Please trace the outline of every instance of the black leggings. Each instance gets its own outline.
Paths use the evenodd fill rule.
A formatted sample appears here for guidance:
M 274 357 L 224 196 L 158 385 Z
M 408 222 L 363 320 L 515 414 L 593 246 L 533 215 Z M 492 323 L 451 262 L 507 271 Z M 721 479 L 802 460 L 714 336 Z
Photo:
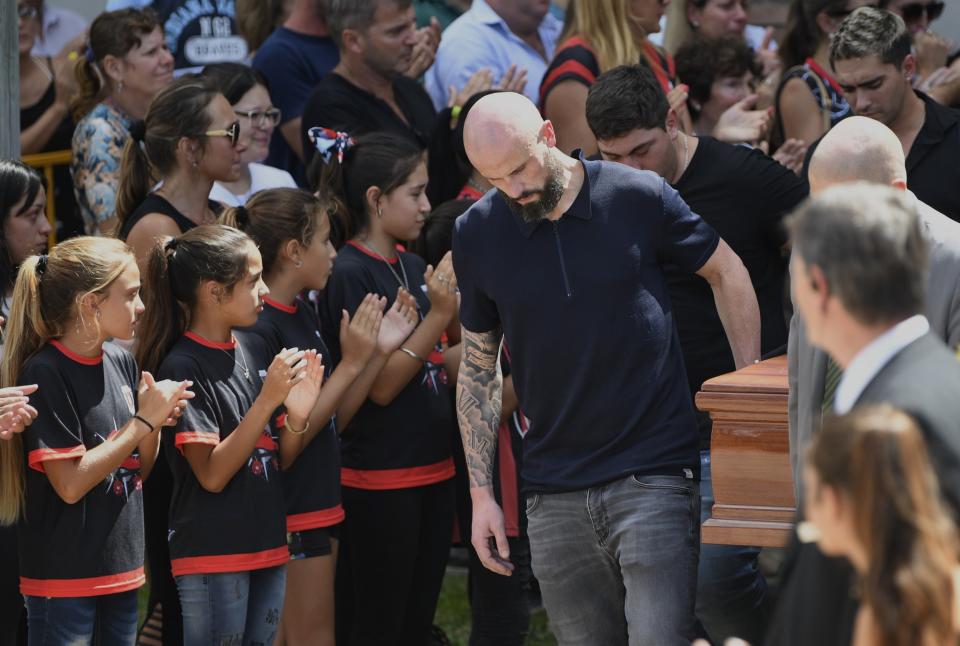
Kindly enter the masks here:
M 13 646 L 26 643 L 26 615 L 23 597 L 19 589 L 19 569 L 17 539 L 17 527 L 13 526 L 0 526 L 0 646 Z
M 469 644 L 473 646 L 523 646 L 529 629 L 530 612 L 527 594 L 531 578 L 529 542 L 524 538 L 509 537 L 508 541 L 510 550 L 510 559 L 514 566 L 514 573 L 508 577 L 492 572 L 482 565 L 474 548 L 469 545 L 469 588 L 472 622 Z
M 168 542 L 169 510 L 173 487 L 173 477 L 162 448 L 149 477 L 144 484 L 144 502 L 145 540 L 149 573 L 149 599 L 147 607 L 147 620 L 158 603 L 162 606 L 163 625 L 162 642 L 163 646 L 181 646 L 183 642 L 183 631 L 181 611 L 178 593 L 171 571 Z
M 337 593 L 338 645 L 361 646 L 423 646 L 429 643 L 429 637 L 450 550 L 454 517 L 453 480 L 401 490 L 373 491 L 344 487 L 342 495 L 346 518 L 342 526 L 337 577 Z

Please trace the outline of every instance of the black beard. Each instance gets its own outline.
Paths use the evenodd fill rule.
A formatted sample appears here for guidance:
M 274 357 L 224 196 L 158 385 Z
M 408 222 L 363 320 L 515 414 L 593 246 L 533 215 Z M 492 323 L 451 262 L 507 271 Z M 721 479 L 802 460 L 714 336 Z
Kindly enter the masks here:
M 547 214 L 556 208 L 564 193 L 564 186 L 559 172 L 554 172 L 554 168 L 549 168 L 550 173 L 544 187 L 537 191 L 527 191 L 520 195 L 518 199 L 524 199 L 533 195 L 540 195 L 540 199 L 526 204 L 521 204 L 516 200 L 506 195 L 503 191 L 498 189 L 499 194 L 504 200 L 509 208 L 526 223 L 536 223 L 545 218 Z

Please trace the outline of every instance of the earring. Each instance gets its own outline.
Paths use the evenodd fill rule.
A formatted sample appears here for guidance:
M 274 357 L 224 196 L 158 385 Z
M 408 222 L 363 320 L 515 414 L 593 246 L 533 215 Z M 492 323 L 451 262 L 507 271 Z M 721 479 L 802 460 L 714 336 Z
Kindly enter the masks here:
M 123 92 L 124 88 L 124 83 L 122 79 L 117 82 L 116 91 L 116 93 L 119 94 Z
M 98 324 L 101 318 L 101 312 L 98 308 L 96 311 L 95 309 L 95 319 L 97 320 Z
M 382 217 L 382 212 L 381 208 L 378 203 L 377 208 L 378 219 Z
M 302 261 L 298 260 L 294 262 L 296 268 L 299 269 L 301 268 L 303 264 Z
M 696 20 L 692 20 L 694 21 L 691 21 L 691 24 L 694 29 L 698 29 L 700 26 L 700 22 Z

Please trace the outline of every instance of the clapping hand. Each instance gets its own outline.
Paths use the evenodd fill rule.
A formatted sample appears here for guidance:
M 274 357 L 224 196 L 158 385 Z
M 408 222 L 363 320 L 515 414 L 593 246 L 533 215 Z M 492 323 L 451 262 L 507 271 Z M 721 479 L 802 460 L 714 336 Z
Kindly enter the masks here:
M 378 351 L 386 356 L 398 349 L 415 329 L 419 321 L 416 299 L 405 289 L 400 287 L 393 305 L 388 309 L 383 318 L 377 341 Z
M 343 309 L 340 330 L 340 343 L 342 355 L 342 364 L 352 366 L 358 369 L 364 368 L 377 348 L 377 343 L 384 314 L 383 310 L 386 304 L 386 298 L 371 294 L 367 294 L 351 319 L 347 311 Z
M 290 389 L 283 403 L 286 408 L 288 417 L 295 421 L 295 425 L 303 428 L 306 424 L 320 394 L 324 376 L 324 368 L 321 357 L 313 349 L 304 352 L 297 367 L 302 366 L 299 379 Z

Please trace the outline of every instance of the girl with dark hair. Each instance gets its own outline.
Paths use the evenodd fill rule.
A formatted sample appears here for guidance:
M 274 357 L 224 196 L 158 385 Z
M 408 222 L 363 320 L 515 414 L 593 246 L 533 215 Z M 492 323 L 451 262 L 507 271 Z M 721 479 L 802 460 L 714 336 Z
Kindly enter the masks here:
M 209 81 L 193 75 L 186 75 L 177 79 L 158 94 L 150 105 L 144 121 L 133 123 L 130 138 L 125 145 L 117 203 L 117 236 L 129 243 L 134 250 L 142 271 L 158 237 L 178 235 L 197 225 L 214 222 L 220 206 L 207 198 L 216 180 L 233 181 L 239 177 L 240 156 L 244 150 L 239 141 L 241 126 L 229 103 Z
M 451 458 L 450 431 L 453 420 L 447 365 L 454 367 L 459 359 L 459 345 L 442 352 L 441 336 L 453 319 L 457 306 L 456 282 L 449 253 L 433 268 L 414 255 L 397 250 L 397 244 L 417 239 L 430 206 L 424 192 L 428 177 L 423 153 L 404 137 L 388 134 L 371 134 L 341 149 L 343 155 L 329 154 L 321 172 L 320 194 L 334 202 L 341 243 L 320 307 L 324 339 L 335 361 L 344 353 L 339 341 L 343 312 L 355 313 L 370 292 L 392 302 L 399 286 L 415 298 L 420 320 L 415 330 L 388 359 L 373 381 L 368 398 L 341 436 L 343 502 L 346 513 L 338 569 L 345 567 L 350 584 L 338 606 L 338 628 L 351 644 L 427 644 L 451 541 L 454 466 Z M 384 540 L 383 527 L 390 527 L 390 539 Z
M 474 94 L 465 101 L 454 118 L 452 108 L 447 108 L 438 115 L 438 124 L 428 147 L 428 176 L 432 179 L 427 187 L 427 194 L 431 204 L 442 204 L 454 199 L 468 199 L 477 200 L 492 187 L 487 180 L 474 170 L 467 156 L 463 142 L 463 129 L 466 118 L 475 103 L 485 96 L 502 90 L 485 90 Z
M 5 479 L 0 498 L 4 522 L 18 518 L 21 592 L 25 597 L 29 620 L 29 644 L 90 643 L 96 633 L 101 643 L 133 643 L 137 624 L 137 589 L 145 582 L 141 480 L 149 474 L 157 454 L 160 426 L 174 423 L 192 395 L 189 381 L 155 381 L 149 372 L 141 373 L 131 355 L 106 339 L 132 339 L 143 305 L 139 297 L 140 276 L 130 248 L 115 239 L 80 237 L 63 242 L 43 256 L 31 256 L 20 265 L 7 330 L 7 346 L 0 374 L 3 384 L 35 384 L 39 387 L 30 399 L 39 414 L 21 438 L 0 444 L 0 467 Z
M 287 171 L 260 164 L 267 157 L 272 136 L 281 119 L 281 111 L 272 104 L 266 80 L 257 70 L 241 63 L 221 63 L 207 66 L 201 76 L 208 79 L 216 89 L 223 94 L 240 120 L 241 136 L 239 144 L 242 148 L 239 178 L 231 182 L 216 180 L 209 198 L 229 206 L 242 206 L 253 195 L 264 189 L 285 187 L 296 188 L 296 182 Z
M 41 30 L 43 0 L 20 0 L 16 3 L 18 22 L 20 132 L 20 152 L 24 155 L 69 149 L 75 124 L 69 114 L 69 102 L 76 89 L 75 78 L 67 61 L 34 56 L 31 52 Z M 84 233 L 83 224 L 74 199 L 69 169 L 64 166 L 54 168 L 54 192 L 50 197 L 56 205 L 57 237 L 62 239 Z
M 847 557 L 859 576 L 861 601 L 854 628 L 853 645 L 899 646 L 956 644 L 960 635 L 960 567 L 957 555 L 958 531 L 941 497 L 935 469 L 931 465 L 923 437 L 913 418 L 886 405 L 859 409 L 846 416 L 825 419 L 823 430 L 815 436 L 804 473 L 806 523 L 802 535 L 815 539 L 825 555 Z
M 46 216 L 46 195 L 42 178 L 35 170 L 19 161 L 0 160 L 0 237 L 0 284 L 2 291 L 0 298 L 0 317 L 9 318 L 9 303 L 17 271 L 20 265 L 28 256 L 40 253 L 46 250 L 51 228 Z
M 263 282 L 261 254 L 247 235 L 228 226 L 211 225 L 194 228 L 162 245 L 156 245 L 150 257 L 146 286 L 148 307 L 136 352 L 139 361 L 162 376 L 192 379 L 197 396 L 173 433 L 164 436 L 165 452 L 174 476 L 174 493 L 169 512 L 169 544 L 171 563 L 181 602 L 186 646 L 228 643 L 273 644 L 284 595 L 285 565 L 288 559 L 278 447 L 309 431 L 309 417 L 320 393 L 324 369 L 314 350 L 283 349 L 273 357 L 256 336 L 233 329 L 255 324 L 267 289 Z M 276 422 L 279 406 L 283 405 L 282 421 Z
M 74 117 L 78 122 L 72 138 L 73 160 L 71 166 L 76 197 L 88 234 L 110 234 L 116 227 L 114 214 L 123 148 L 129 137 L 132 123 L 144 118 L 151 101 L 158 92 L 173 80 L 173 59 L 164 40 L 162 28 L 155 15 L 149 10 L 124 9 L 100 14 L 91 24 L 86 52 L 77 59 L 76 72 L 79 90 L 72 103 Z
M 852 113 L 837 82 L 829 72 L 829 37 L 844 18 L 860 6 L 869 5 L 876 0 L 791 0 L 785 35 L 778 50 L 784 69 L 774 98 L 777 120 L 773 134 L 773 148 L 786 139 L 798 139 L 809 145 L 821 137 L 831 127 Z
M 326 286 L 336 254 L 329 240 L 330 221 L 321 199 L 299 189 L 270 189 L 257 194 L 245 207 L 227 210 L 220 220 L 247 232 L 261 250 L 270 297 L 264 297 L 264 309 L 252 331 L 262 337 L 271 353 L 287 346 L 315 350 L 326 359 L 328 372 L 320 398 L 310 416 L 309 430 L 291 442 L 280 446 L 287 519 L 288 544 L 291 554 L 278 644 L 313 644 L 319 646 L 334 645 L 334 579 L 339 526 L 344 516 L 340 498 L 340 468 L 338 431 L 344 430 L 366 398 L 374 380 L 392 352 L 399 348 L 417 323 L 414 297 L 400 289 L 391 309 L 384 315 L 385 298 L 368 294 L 352 318 L 344 311 L 341 320 L 340 337 L 341 359 L 334 365 L 320 334 L 320 323 L 312 306 L 298 296 L 308 290 L 321 290 Z

